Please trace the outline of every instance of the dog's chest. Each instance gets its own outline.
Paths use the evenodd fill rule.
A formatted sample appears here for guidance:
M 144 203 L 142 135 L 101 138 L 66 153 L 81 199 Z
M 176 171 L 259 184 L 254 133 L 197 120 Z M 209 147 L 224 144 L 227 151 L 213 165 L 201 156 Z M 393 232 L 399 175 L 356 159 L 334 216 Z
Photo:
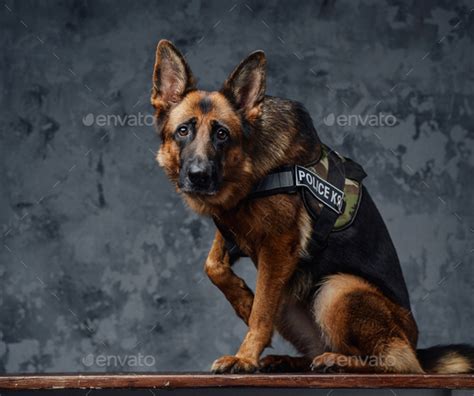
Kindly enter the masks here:
M 256 262 L 262 247 L 277 244 L 279 239 L 283 236 L 298 239 L 300 234 L 300 213 L 304 208 L 298 195 L 286 195 L 282 194 L 268 197 L 260 198 L 240 204 L 236 209 L 222 214 L 219 220 L 222 225 L 226 228 L 241 251 L 250 257 Z

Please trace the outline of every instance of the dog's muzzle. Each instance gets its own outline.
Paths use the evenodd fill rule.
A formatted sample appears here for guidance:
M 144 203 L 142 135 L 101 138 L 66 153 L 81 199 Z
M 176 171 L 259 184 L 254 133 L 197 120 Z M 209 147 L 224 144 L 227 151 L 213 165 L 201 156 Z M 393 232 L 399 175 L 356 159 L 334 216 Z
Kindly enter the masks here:
M 180 187 L 183 192 L 190 193 L 197 193 L 211 195 L 215 194 L 217 185 L 217 176 L 216 167 L 213 162 L 198 159 L 189 162 L 183 169 L 180 180 Z

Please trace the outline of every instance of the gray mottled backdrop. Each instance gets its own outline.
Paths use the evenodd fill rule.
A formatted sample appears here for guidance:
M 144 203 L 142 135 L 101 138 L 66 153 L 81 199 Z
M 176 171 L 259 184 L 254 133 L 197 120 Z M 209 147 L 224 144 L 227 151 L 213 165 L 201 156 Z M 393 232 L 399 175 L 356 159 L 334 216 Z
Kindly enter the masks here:
M 89 1 L 43 2 L 7 0 L 0 5 L 0 209 L 0 372 L 206 370 L 217 356 L 235 352 L 246 330 L 217 289 L 205 278 L 202 268 L 213 234 L 213 224 L 186 209 L 153 159 L 160 142 L 150 124 L 149 92 L 155 45 L 160 38 L 171 38 L 186 55 L 203 88 L 217 88 L 240 59 L 255 49 L 265 49 L 268 59 L 268 93 L 302 101 L 309 109 L 323 141 L 363 164 L 369 175 L 366 183 L 385 218 L 399 252 L 421 333 L 420 344 L 473 342 L 474 128 L 473 2 L 467 1 L 368 1 L 334 0 L 289 3 L 282 1 L 215 2 Z M 246 261 L 236 267 L 252 285 L 256 270 Z M 291 349 L 279 339 L 273 345 L 277 352 Z

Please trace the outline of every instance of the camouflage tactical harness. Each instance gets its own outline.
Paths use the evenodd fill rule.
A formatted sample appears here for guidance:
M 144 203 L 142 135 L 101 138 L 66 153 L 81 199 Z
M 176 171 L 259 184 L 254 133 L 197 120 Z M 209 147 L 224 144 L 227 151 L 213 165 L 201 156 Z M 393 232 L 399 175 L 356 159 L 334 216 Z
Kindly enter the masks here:
M 270 173 L 257 184 L 247 199 L 256 199 L 260 197 L 284 193 L 290 194 L 295 193 L 300 193 L 306 208 L 314 222 L 314 226 L 312 238 L 314 246 L 323 250 L 327 243 L 327 239 L 330 233 L 340 231 L 350 226 L 356 217 L 362 194 L 362 182 L 366 174 L 360 165 L 348 158 L 343 157 L 323 144 L 319 160 L 305 166 L 294 165 L 281 167 Z M 234 241 L 228 230 L 224 228 L 214 219 L 216 225 L 225 238 L 227 248 L 232 256 L 244 256 Z

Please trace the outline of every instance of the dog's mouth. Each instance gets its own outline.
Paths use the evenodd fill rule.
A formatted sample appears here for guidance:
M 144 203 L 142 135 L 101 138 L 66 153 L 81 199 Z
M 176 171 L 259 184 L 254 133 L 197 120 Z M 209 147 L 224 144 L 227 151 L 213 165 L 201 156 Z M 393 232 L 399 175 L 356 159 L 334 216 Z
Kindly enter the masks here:
M 190 188 L 181 188 L 181 191 L 186 194 L 190 195 L 199 196 L 214 196 L 217 194 L 218 190 L 202 190 Z
M 219 191 L 217 187 L 218 186 L 212 185 L 204 187 L 200 186 L 196 186 L 186 182 L 184 183 L 178 183 L 178 187 L 182 193 L 192 196 L 198 196 L 202 197 L 211 196 L 215 196 L 218 192 Z

